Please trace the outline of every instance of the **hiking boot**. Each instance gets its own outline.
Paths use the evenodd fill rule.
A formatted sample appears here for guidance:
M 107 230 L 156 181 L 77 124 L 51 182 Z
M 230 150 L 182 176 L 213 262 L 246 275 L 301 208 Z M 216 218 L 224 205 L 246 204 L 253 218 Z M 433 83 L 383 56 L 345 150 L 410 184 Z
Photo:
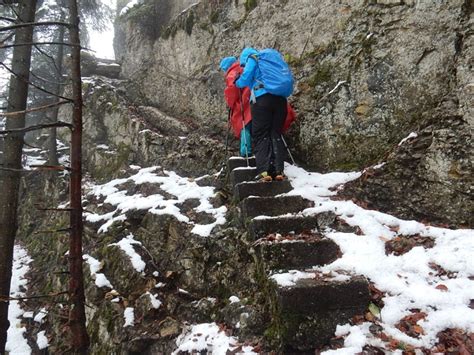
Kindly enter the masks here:
M 274 180 L 279 181 L 283 181 L 287 178 L 286 177 L 282 172 L 279 172 L 275 174 Z
M 266 171 L 257 175 L 254 180 L 256 181 L 263 182 L 271 182 L 272 180 L 272 176 L 270 176 Z

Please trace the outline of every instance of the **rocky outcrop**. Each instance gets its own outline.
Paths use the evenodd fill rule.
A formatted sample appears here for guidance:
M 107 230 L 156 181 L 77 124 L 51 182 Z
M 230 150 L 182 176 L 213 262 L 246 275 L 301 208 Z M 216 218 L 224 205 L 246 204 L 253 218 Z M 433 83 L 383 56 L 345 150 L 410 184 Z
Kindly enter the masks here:
M 298 112 L 298 119 L 289 133 L 289 142 L 298 161 L 304 165 L 320 171 L 359 169 L 395 157 L 390 151 L 409 133 L 427 128 L 430 116 L 443 120 L 443 129 L 453 149 L 464 144 L 463 139 L 472 140 L 473 113 L 472 96 L 472 5 L 470 1 L 457 0 L 448 2 L 372 0 L 360 2 L 344 1 L 340 2 L 300 0 L 215 1 L 205 0 L 192 4 L 170 20 L 154 22 L 153 27 L 162 29 L 157 33 L 149 33 L 150 24 L 143 20 L 137 21 L 136 14 L 152 4 L 166 8 L 172 1 L 150 0 L 119 18 L 118 25 L 122 30 L 120 53 L 123 76 L 139 83 L 148 102 L 177 117 L 191 117 L 202 126 L 218 128 L 215 124 L 217 117 L 226 117 L 222 98 L 223 80 L 216 67 L 221 57 L 233 54 L 237 55 L 243 46 L 276 47 L 284 53 L 294 72 L 297 81 L 296 90 L 291 100 Z M 459 175 L 472 175 L 472 169 L 461 162 L 472 158 L 472 146 L 457 151 L 455 158 L 444 152 L 444 145 L 432 144 L 429 151 L 436 163 L 429 163 L 423 181 L 420 174 L 411 175 L 410 193 L 396 200 L 404 217 L 413 218 L 423 215 L 424 207 L 442 205 L 434 201 L 466 201 L 470 193 L 465 183 L 454 183 L 447 177 L 453 164 L 463 171 Z M 398 170 L 382 184 L 403 185 L 401 178 L 407 178 L 408 171 L 395 162 L 386 165 Z M 457 207 L 449 211 L 444 220 L 466 223 L 466 217 L 452 218 L 460 211 Z M 391 206 L 374 200 L 374 195 L 368 192 L 366 198 L 381 209 L 393 211 Z M 456 117 L 465 122 L 466 133 L 459 135 L 458 126 L 450 117 Z M 430 196 L 429 189 L 438 191 Z M 397 191 L 388 189 L 386 195 Z M 358 194 L 366 194 L 361 188 Z M 455 205 L 465 206 L 464 202 Z

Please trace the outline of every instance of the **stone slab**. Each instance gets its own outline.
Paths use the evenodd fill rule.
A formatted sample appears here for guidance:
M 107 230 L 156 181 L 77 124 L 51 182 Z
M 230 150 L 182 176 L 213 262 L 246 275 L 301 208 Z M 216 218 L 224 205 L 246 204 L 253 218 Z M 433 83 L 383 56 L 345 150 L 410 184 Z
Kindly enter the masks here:
M 228 168 L 230 172 L 236 168 L 242 167 L 246 167 L 250 166 L 251 167 L 255 167 L 256 165 L 255 157 L 249 157 L 248 161 L 248 165 L 247 163 L 247 159 L 242 157 L 239 157 L 235 156 L 237 157 L 232 157 L 228 159 Z
M 276 181 L 263 183 L 259 182 L 245 182 L 237 184 L 234 188 L 234 197 L 238 202 L 250 196 L 268 197 L 286 193 L 292 190 L 292 187 L 289 181 Z
M 290 213 L 297 213 L 307 208 L 312 207 L 314 203 L 299 196 L 279 196 L 277 197 L 248 197 L 241 202 L 241 210 L 243 219 L 245 220 L 263 215 L 266 216 L 277 216 Z
M 281 287 L 276 290 L 276 297 L 278 316 L 282 331 L 281 337 L 285 351 L 295 350 L 309 350 L 327 344 L 333 336 L 338 324 L 346 324 L 353 316 L 364 314 L 370 301 L 368 283 L 364 277 L 356 276 L 345 282 L 309 279 L 299 280 L 294 287 Z
M 332 240 L 320 236 L 305 240 L 286 240 L 275 242 L 265 241 L 256 246 L 257 254 L 261 259 L 266 270 L 297 269 L 311 268 L 313 266 L 319 266 L 331 263 L 337 259 L 341 254 L 339 246 Z
M 230 176 L 230 182 L 233 187 L 238 184 L 244 182 L 249 181 L 253 181 L 256 175 L 257 175 L 256 170 L 257 169 L 253 167 L 249 168 L 243 167 L 245 168 L 237 168 L 231 171 Z
M 250 223 L 248 227 L 250 234 L 256 240 L 264 237 L 272 233 L 279 233 L 283 235 L 290 233 L 299 234 L 306 231 L 312 231 L 318 229 L 318 216 L 290 216 L 288 217 L 283 217 L 264 219 L 253 219 Z

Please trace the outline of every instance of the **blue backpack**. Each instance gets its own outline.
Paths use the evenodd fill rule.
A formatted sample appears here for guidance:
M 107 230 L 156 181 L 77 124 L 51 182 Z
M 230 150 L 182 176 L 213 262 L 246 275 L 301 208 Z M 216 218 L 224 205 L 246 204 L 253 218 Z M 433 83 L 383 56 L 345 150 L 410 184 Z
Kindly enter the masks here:
M 279 96 L 288 97 L 293 93 L 294 79 L 290 69 L 280 52 L 274 49 L 263 49 L 256 55 L 251 56 L 256 59 L 261 73 L 261 80 L 257 80 L 258 84 L 254 89 L 257 89 L 261 85 L 271 94 Z

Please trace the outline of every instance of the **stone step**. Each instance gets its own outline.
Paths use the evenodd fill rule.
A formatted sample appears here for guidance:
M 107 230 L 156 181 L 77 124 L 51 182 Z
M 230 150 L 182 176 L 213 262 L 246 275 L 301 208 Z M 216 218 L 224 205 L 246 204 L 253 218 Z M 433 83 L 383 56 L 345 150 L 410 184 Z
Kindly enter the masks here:
M 256 165 L 255 157 L 253 156 L 249 157 L 248 161 L 248 165 L 247 163 L 247 159 L 244 157 L 240 157 L 234 156 L 236 157 L 230 157 L 228 160 L 228 168 L 230 172 L 236 168 L 242 167 L 246 167 L 250 166 L 251 167 L 255 167 Z
M 248 181 L 253 181 L 256 175 L 257 175 L 255 167 L 249 167 L 251 168 L 243 167 L 239 167 L 241 168 L 236 168 L 230 172 L 230 182 L 233 188 L 237 184 Z
M 303 232 L 316 231 L 322 232 L 325 228 L 329 228 L 346 233 L 353 233 L 357 232 L 357 228 L 348 225 L 333 212 L 328 211 L 309 216 L 290 216 L 271 218 L 253 219 L 249 224 L 248 229 L 251 236 L 256 240 L 265 237 L 269 234 L 275 233 L 279 233 L 283 235 L 290 233 L 299 234 Z
M 284 237 L 277 238 L 273 235 L 263 239 L 260 239 L 255 248 L 257 255 L 262 261 L 265 271 L 287 269 L 285 270 L 310 268 L 314 266 L 319 266 L 331 263 L 341 256 L 341 252 L 339 246 L 333 241 L 319 234 L 308 234 L 306 235 L 291 235 Z
M 292 190 L 292 186 L 288 180 L 283 181 L 276 181 L 264 183 L 258 182 L 245 182 L 237 184 L 234 188 L 234 197 L 238 202 L 250 196 L 268 197 L 286 193 Z
M 275 299 L 277 312 L 275 319 L 279 324 L 283 348 L 287 351 L 295 350 L 299 351 L 313 349 L 326 345 L 333 336 L 337 325 L 348 323 L 353 316 L 363 314 L 367 308 L 370 300 L 367 280 L 360 276 L 354 276 L 345 281 L 334 281 L 325 278 L 299 279 L 294 286 L 286 287 L 277 286 Z
M 277 197 L 249 197 L 243 200 L 240 205 L 242 217 L 245 220 L 253 218 L 257 216 L 277 216 L 292 213 L 296 213 L 310 207 L 313 207 L 314 203 L 299 196 L 279 196 Z
M 306 231 L 318 230 L 318 216 L 286 216 L 284 217 L 257 219 L 253 219 L 248 226 L 249 233 L 253 238 L 255 240 L 265 237 L 270 234 L 275 233 L 279 233 L 283 235 L 291 233 L 299 234 Z

